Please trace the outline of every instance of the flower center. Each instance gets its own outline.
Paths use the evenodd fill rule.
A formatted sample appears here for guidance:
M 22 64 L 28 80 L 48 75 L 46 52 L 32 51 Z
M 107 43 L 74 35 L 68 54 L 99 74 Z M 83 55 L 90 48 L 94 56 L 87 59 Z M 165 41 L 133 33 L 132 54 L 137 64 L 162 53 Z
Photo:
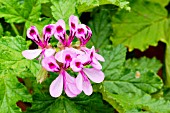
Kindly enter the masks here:
M 81 62 L 77 62 L 75 63 L 76 67 L 80 68 Z
M 72 60 L 71 56 L 68 54 L 67 54 L 65 58 L 65 60 L 71 62 Z
M 51 62 L 48 64 L 51 69 L 54 69 L 56 66 Z
M 46 29 L 46 32 L 50 34 L 51 32 L 51 30 L 48 26 Z
M 84 30 L 85 29 L 82 28 L 78 29 L 78 34 L 84 34 Z
M 35 30 L 31 29 L 30 32 L 31 37 L 32 36 L 36 34 Z
M 62 32 L 63 30 L 64 29 L 60 26 L 59 25 L 56 29 L 58 33 Z
M 71 26 L 74 30 L 75 28 L 75 24 L 73 23 L 71 23 Z

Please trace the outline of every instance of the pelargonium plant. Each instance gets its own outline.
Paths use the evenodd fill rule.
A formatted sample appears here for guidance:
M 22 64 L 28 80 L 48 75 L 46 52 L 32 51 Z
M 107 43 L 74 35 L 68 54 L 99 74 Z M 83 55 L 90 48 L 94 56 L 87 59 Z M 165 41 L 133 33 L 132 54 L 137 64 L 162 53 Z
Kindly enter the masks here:
M 81 93 L 82 91 L 87 95 L 91 95 L 93 91 L 92 84 L 91 86 L 90 80 L 96 83 L 101 83 L 104 79 L 104 74 L 101 69 L 102 69 L 102 65 L 98 62 L 100 61 L 104 62 L 105 61 L 103 57 L 97 53 L 94 47 L 94 46 L 90 49 L 86 47 L 86 45 L 90 39 L 92 35 L 92 33 L 91 29 L 87 26 L 83 24 L 78 24 L 78 17 L 71 15 L 69 19 L 69 23 L 70 31 L 69 35 L 66 34 L 66 29 L 64 20 L 61 19 L 56 22 L 56 24 L 52 24 L 46 25 L 43 29 L 43 37 L 41 38 L 36 27 L 35 26 L 31 26 L 27 31 L 27 37 L 32 40 L 37 44 L 39 48 L 38 49 L 30 50 L 26 50 L 22 52 L 22 54 L 26 59 L 30 59 L 31 60 L 35 58 L 41 62 L 43 68 L 48 71 L 51 72 L 58 73 L 58 75 L 55 80 L 53 80 L 49 88 L 50 95 L 53 97 L 58 97 L 62 94 L 63 90 L 63 88 L 68 97 L 75 97 Z M 50 39 L 53 35 L 57 40 L 55 41 L 58 41 L 57 48 L 52 47 L 49 43 Z M 66 71 L 70 71 L 70 70 L 75 73 L 76 77 L 72 75 L 71 75 Z M 73 42 L 74 38 L 76 38 L 79 40 L 75 44 L 71 42 Z M 59 51 L 56 51 L 58 47 Z

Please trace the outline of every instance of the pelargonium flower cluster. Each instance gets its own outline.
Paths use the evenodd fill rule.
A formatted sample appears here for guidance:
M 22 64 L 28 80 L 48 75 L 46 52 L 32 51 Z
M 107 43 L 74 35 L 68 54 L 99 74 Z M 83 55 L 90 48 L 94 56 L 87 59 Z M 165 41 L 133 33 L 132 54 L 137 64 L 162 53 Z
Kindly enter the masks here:
M 95 49 L 94 46 L 90 49 L 86 47 L 87 42 L 89 41 L 92 35 L 92 33 L 91 29 L 87 26 L 83 24 L 78 24 L 78 17 L 71 15 L 69 19 L 69 23 L 70 31 L 69 35 L 66 34 L 65 22 L 61 19 L 56 22 L 56 24 L 52 24 L 46 25 L 43 29 L 43 36 L 41 39 L 35 26 L 31 26 L 27 31 L 27 37 L 34 41 L 39 47 L 39 49 L 31 50 L 26 50 L 22 52 L 23 56 L 28 59 L 33 59 L 39 57 L 38 59 L 40 60 L 42 65 L 45 70 L 52 72 L 59 73 L 59 74 L 56 78 L 51 84 L 49 90 L 50 93 L 52 97 L 58 97 L 62 94 L 63 90 L 63 88 L 68 97 L 75 97 L 83 91 L 86 95 L 91 95 L 93 91 L 92 86 L 90 82 L 90 80 L 96 83 L 101 83 L 104 79 L 104 73 L 101 71 L 102 67 L 99 61 L 104 61 L 104 59 L 101 55 L 97 54 Z M 53 36 L 58 40 L 58 47 L 61 51 L 58 51 L 49 44 L 50 37 Z M 72 45 L 72 42 L 75 37 L 78 38 L 79 44 L 80 45 Z M 70 70 L 76 73 L 78 75 L 75 77 L 68 74 L 68 70 Z

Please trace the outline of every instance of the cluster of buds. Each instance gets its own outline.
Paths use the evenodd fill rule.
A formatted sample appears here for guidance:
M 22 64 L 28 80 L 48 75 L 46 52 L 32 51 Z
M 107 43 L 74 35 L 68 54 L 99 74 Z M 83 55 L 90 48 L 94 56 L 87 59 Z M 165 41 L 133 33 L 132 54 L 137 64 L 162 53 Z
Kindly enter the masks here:
M 61 19 L 56 22 L 56 24 L 52 24 L 46 25 L 43 29 L 43 35 L 42 39 L 41 39 L 35 26 L 31 26 L 27 31 L 27 37 L 34 41 L 39 47 L 39 49 L 31 50 L 26 50 L 22 52 L 23 56 L 28 59 L 33 59 L 39 57 L 38 59 L 41 61 L 42 67 L 48 71 L 52 72 L 59 73 L 59 74 L 56 78 L 51 84 L 49 90 L 51 96 L 54 97 L 58 97 L 62 94 L 63 90 L 63 88 L 65 92 L 68 97 L 75 97 L 83 91 L 86 95 L 91 95 L 93 91 L 92 84 L 91 86 L 90 80 L 96 83 L 101 83 L 104 79 L 104 73 L 101 71 L 102 67 L 99 61 L 104 61 L 104 59 L 101 55 L 97 54 L 94 47 L 90 49 L 86 47 L 87 42 L 89 41 L 92 35 L 92 33 L 91 29 L 87 26 L 83 24 L 78 24 L 78 17 L 71 15 L 69 19 L 69 23 L 70 31 L 69 35 L 66 34 L 65 22 Z M 57 39 L 59 43 L 57 47 L 61 50 L 56 52 L 56 48 L 53 48 L 49 43 L 50 38 L 53 36 Z M 71 71 L 75 72 L 76 77 L 72 76 L 68 74 L 67 70 L 71 70 Z M 73 45 L 72 42 L 75 37 L 78 39 L 79 44 Z

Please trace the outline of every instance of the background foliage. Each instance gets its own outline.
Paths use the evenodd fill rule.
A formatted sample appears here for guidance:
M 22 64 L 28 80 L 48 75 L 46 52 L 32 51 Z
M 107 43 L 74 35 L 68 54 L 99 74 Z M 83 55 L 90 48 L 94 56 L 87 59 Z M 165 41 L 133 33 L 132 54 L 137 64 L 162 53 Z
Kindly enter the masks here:
M 19 113 L 23 111 L 30 113 L 59 113 L 63 112 L 70 113 L 77 113 L 81 112 L 88 113 L 101 113 L 105 112 L 110 113 L 116 112 L 125 113 L 170 113 L 170 104 L 169 100 L 170 90 L 169 91 L 170 83 L 170 50 L 169 29 L 170 31 L 169 6 L 169 0 L 68 0 L 0 0 L 0 81 L 0 113 Z M 80 17 L 80 21 L 88 25 L 92 29 L 93 35 L 88 45 L 90 48 L 93 44 L 97 48 L 99 52 L 106 60 L 106 62 L 102 63 L 105 80 L 100 84 L 93 84 L 94 92 L 91 96 L 87 96 L 83 93 L 75 98 L 69 98 L 64 94 L 58 98 L 52 98 L 49 94 L 48 88 L 52 80 L 54 80 L 57 75 L 50 73 L 50 76 L 41 84 L 37 83 L 37 79 L 42 76 L 46 76 L 47 73 L 42 70 L 41 66 L 37 60 L 28 60 L 23 57 L 21 53 L 24 50 L 35 47 L 26 36 L 26 30 L 32 25 L 36 26 L 41 34 L 43 26 L 50 23 L 54 23 L 59 19 L 64 19 L 68 24 L 68 17 L 73 14 Z M 149 59 L 151 58 L 143 57 L 137 60 L 136 58 L 126 59 L 127 52 L 137 49 L 144 51 L 150 46 L 156 46 L 159 40 L 166 44 L 165 60 L 163 64 L 155 58 Z M 165 77 L 163 78 L 157 75 L 158 70 L 163 66 L 165 70 Z M 25 107 L 19 107 L 18 102 L 22 102 Z M 55 45 L 57 43 L 52 38 L 51 43 Z

